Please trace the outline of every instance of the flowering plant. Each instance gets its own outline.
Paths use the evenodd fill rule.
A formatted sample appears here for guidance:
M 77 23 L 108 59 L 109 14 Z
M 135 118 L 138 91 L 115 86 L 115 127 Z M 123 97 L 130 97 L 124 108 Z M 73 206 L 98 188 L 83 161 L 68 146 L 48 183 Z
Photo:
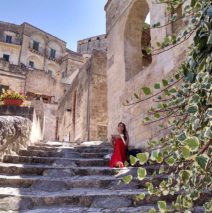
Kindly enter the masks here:
M 26 98 L 26 96 L 21 93 L 15 91 L 8 89 L 10 90 L 3 90 L 3 94 L 0 96 L 0 100 L 2 100 L 2 101 L 6 99 L 14 99 L 25 100 Z

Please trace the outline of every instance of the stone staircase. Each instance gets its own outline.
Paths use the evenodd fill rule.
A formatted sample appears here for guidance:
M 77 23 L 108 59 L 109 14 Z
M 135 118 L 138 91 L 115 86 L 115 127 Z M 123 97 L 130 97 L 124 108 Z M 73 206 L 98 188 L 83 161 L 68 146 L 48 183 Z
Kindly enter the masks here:
M 142 192 L 145 193 L 143 189 L 145 182 L 134 181 L 128 185 L 120 182 L 124 176 L 130 173 L 136 173 L 136 168 L 116 169 L 112 169 L 108 167 L 108 160 L 103 159 L 105 155 L 112 152 L 111 147 L 106 143 L 97 143 L 87 142 L 80 145 L 74 144 L 67 144 L 56 142 L 50 142 L 46 143 L 40 143 L 29 147 L 25 150 L 20 150 L 18 155 L 8 155 L 4 157 L 3 162 L 0 162 L 0 213 L 14 213 L 18 212 L 25 213 L 82 213 L 86 212 L 93 213 L 106 213 L 119 212 L 128 213 L 146 212 L 154 206 L 160 198 L 146 196 L 144 200 L 140 201 L 136 201 L 136 196 Z M 149 166 L 147 169 L 150 174 L 158 168 Z M 171 202 L 174 197 L 167 197 L 163 199 Z M 159 177 L 157 184 L 160 183 L 161 179 Z

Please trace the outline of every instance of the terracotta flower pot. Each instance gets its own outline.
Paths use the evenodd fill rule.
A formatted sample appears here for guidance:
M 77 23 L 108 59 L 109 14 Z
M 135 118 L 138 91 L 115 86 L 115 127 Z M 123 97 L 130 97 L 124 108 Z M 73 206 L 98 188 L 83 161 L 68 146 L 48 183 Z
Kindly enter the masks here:
M 4 105 L 9 105 L 18 106 L 22 105 L 23 101 L 22 99 L 15 99 L 7 98 L 5 99 L 4 100 Z

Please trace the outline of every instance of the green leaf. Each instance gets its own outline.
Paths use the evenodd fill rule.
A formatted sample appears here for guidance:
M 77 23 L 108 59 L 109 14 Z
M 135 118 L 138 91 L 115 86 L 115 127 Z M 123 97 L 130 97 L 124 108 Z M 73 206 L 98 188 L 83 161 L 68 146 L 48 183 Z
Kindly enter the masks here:
M 146 169 L 144 168 L 139 167 L 137 171 L 138 179 L 141 181 L 146 177 L 147 173 Z
M 158 119 L 159 118 L 161 117 L 159 113 L 155 113 L 154 116 L 154 117 Z
M 191 7 L 194 7 L 197 1 L 198 0 L 192 0 L 191 3 Z
M 130 163 L 133 167 L 135 165 L 138 160 L 137 158 L 131 155 L 130 156 Z
M 177 136 L 177 140 L 182 141 L 184 141 L 186 138 L 187 137 L 185 132 L 182 133 Z
M 212 139 L 212 132 L 210 127 L 207 127 L 205 131 L 204 136 L 206 138 Z
M 156 157 L 156 162 L 160 164 L 162 163 L 164 159 L 163 158 L 162 153 L 159 153 Z
M 149 213 L 156 213 L 156 212 L 155 208 L 151 208 L 148 212 Z
M 138 155 L 136 156 L 138 159 L 141 165 L 143 165 L 147 162 L 149 157 L 149 153 L 147 152 L 143 153 L 136 154 Z
M 198 150 L 200 143 L 199 144 L 199 139 L 196 137 L 190 137 L 192 138 L 188 138 L 184 141 L 185 145 L 187 145 L 190 150 L 190 151 L 194 152 Z
M 179 175 L 183 183 L 186 184 L 188 183 L 192 175 L 192 172 L 189 170 L 183 170 L 181 171 L 180 171 Z
M 144 200 L 145 196 L 145 195 L 146 194 L 142 193 L 137 196 L 136 197 L 136 198 L 139 202 L 139 200 Z
M 175 160 L 173 156 L 171 156 L 165 160 L 166 162 L 169 166 L 173 166 L 175 162 Z
M 145 117 L 144 120 L 146 121 L 150 121 L 150 118 L 149 117 Z
M 132 180 L 133 179 L 132 175 L 128 175 L 129 176 L 125 176 L 123 179 L 123 180 L 125 184 L 129 184 Z
M 148 192 L 151 196 L 153 194 L 154 188 L 153 184 L 149 182 L 148 182 L 145 184 L 148 190 Z
M 159 210 L 161 213 L 165 213 L 167 210 L 167 206 L 166 201 L 158 201 L 157 203 Z
M 158 156 L 159 151 L 157 150 L 155 150 L 151 152 L 151 157 L 149 158 L 153 161 L 156 161 L 156 157 Z
M 192 102 L 190 103 L 195 103 L 195 104 L 199 103 L 200 99 L 200 96 L 197 94 L 196 94 L 192 96 L 190 101 Z
M 152 94 L 151 89 L 148 87 L 143 87 L 142 89 L 145 95 L 149 95 Z
M 207 44 L 210 45 L 212 45 L 212 30 L 210 30 L 210 36 L 209 36 Z
M 200 155 L 196 157 L 196 160 L 199 166 L 204 170 L 206 170 L 207 165 L 209 161 L 209 157 L 205 154 L 201 155 Z
M 163 79 L 162 82 L 162 83 L 164 87 L 168 86 L 169 82 L 168 84 L 168 80 Z
M 154 86 L 155 89 L 160 89 L 161 88 L 160 83 L 156 83 Z
M 178 91 L 174 88 L 173 88 L 169 90 L 169 93 L 176 93 Z
M 198 106 L 196 105 L 192 105 L 187 108 L 187 112 L 191 114 L 196 114 L 194 113 L 198 112 Z
M 182 154 L 183 158 L 188 159 L 190 156 L 190 150 L 188 146 L 183 146 L 182 149 Z

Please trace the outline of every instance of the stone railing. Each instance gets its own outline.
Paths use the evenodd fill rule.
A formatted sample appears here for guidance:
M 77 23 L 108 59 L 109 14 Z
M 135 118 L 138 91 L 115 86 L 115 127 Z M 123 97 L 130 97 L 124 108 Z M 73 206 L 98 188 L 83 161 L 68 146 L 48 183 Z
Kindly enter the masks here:
M 20 149 L 25 147 L 30 143 L 30 139 L 32 123 L 29 119 L 17 116 L 0 116 L 0 160 L 4 154 L 13 153 L 17 153 Z
M 0 70 L 10 72 L 16 74 L 25 75 L 28 70 L 28 69 L 25 65 L 21 64 L 22 65 L 17 65 L 11 64 L 11 63 L 4 60 L 5 59 L 0 58 Z

